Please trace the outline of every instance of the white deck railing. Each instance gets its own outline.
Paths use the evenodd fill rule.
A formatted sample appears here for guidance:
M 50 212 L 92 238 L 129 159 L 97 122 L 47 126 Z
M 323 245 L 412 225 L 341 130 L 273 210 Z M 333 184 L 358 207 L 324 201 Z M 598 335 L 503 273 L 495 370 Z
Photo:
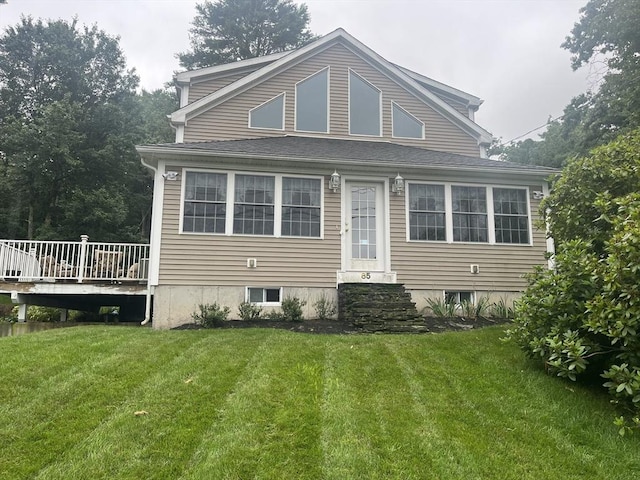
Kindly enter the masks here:
M 146 281 L 148 273 L 149 244 L 88 242 L 88 236 L 83 236 L 80 242 L 59 241 L 0 240 L 0 281 L 46 282 L 68 280 L 80 283 L 88 281 Z

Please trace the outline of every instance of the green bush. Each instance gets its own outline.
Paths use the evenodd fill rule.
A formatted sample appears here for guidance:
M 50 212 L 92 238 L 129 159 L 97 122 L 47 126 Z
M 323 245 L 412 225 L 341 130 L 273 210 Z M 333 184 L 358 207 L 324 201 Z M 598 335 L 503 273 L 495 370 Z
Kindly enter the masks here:
M 262 313 L 262 307 L 245 301 L 240 304 L 238 308 L 240 318 L 245 321 L 252 320 L 256 320 L 260 318 Z
M 198 324 L 208 327 L 213 326 L 216 322 L 228 320 L 227 319 L 230 312 L 230 307 L 221 307 L 216 301 L 212 304 L 201 304 L 198 306 L 199 312 L 194 312 L 192 315 L 192 319 Z
M 28 307 L 28 320 L 35 322 L 58 322 L 60 318 L 60 309 L 56 308 L 32 305 Z
M 337 307 L 335 302 L 331 300 L 323 294 L 313 305 L 316 313 L 316 315 L 319 320 L 327 320 L 332 318 L 336 315 L 337 311 Z
M 14 308 L 14 304 L 4 304 L 0 303 L 0 322 L 13 322 L 17 321 L 17 308 Z
M 557 244 L 554 270 L 539 268 L 529 276 L 527 289 L 516 307 L 514 325 L 508 333 L 529 356 L 540 358 L 550 373 L 573 380 L 580 377 L 605 378 L 604 385 L 624 414 L 615 421 L 622 433 L 640 428 L 640 285 L 640 193 L 640 135 L 640 130 L 593 151 L 591 157 L 570 161 L 551 194 L 543 203 L 543 208 L 548 208 L 547 219 Z
M 303 312 L 302 308 L 306 305 L 306 301 L 303 301 L 296 297 L 286 297 L 282 302 L 282 313 L 284 321 L 299 322 L 303 321 Z
M 489 298 L 486 296 L 482 296 L 477 298 L 476 302 L 463 301 L 460 306 L 461 313 L 463 317 L 473 319 L 477 319 L 486 316 L 489 308 Z

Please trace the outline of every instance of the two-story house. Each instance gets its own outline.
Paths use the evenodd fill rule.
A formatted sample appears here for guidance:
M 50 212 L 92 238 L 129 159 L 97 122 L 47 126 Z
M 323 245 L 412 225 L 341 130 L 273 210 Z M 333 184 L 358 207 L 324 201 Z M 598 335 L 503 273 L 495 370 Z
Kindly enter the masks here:
M 535 264 L 545 263 L 546 235 L 534 226 L 539 202 L 546 191 L 549 169 L 512 164 L 485 158 L 492 135 L 474 122 L 474 114 L 482 102 L 478 98 L 387 61 L 341 28 L 297 50 L 177 74 L 176 82 L 181 94 L 181 107 L 169 118 L 176 131 L 176 143 L 138 146 L 143 163 L 155 172 L 149 284 L 153 291 L 153 321 L 155 328 L 169 328 L 189 321 L 198 304 L 215 303 L 232 307 L 232 317 L 243 300 L 276 308 L 287 295 L 307 301 L 306 316 L 313 317 L 313 302 L 322 296 L 335 300 L 337 287 L 344 283 L 402 283 L 420 309 L 428 298 L 473 299 L 485 294 L 495 297 L 516 295 L 526 285 L 522 277 Z

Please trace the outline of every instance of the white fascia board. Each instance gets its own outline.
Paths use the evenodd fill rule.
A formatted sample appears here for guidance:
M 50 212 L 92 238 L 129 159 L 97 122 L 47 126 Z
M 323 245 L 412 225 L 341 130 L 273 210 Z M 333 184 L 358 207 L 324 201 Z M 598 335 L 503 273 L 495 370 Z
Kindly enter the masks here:
M 410 77 L 419 82 L 423 83 L 452 96 L 456 97 L 464 102 L 469 106 L 474 106 L 476 110 L 484 102 L 480 98 L 463 91 L 450 86 L 425 76 L 401 66 L 396 64 L 393 64 L 399 69 Z
M 266 66 L 249 74 L 241 79 L 206 96 L 171 114 L 171 119 L 172 123 L 186 123 L 187 119 L 209 108 L 241 91 L 263 77 L 267 76 L 273 72 L 305 55 L 309 52 L 322 46 L 345 33 L 343 29 L 338 29 L 333 32 L 295 51 L 291 52 Z
M 446 118 L 463 129 L 477 140 L 479 144 L 489 144 L 493 139 L 492 134 L 484 129 L 456 110 L 433 93 L 428 90 L 396 66 L 382 57 L 371 49 L 343 31 L 344 33 L 343 37 L 347 38 L 351 44 L 375 61 L 379 66 L 387 69 L 389 75 L 399 80 L 412 90 L 420 98 Z
M 264 64 L 272 62 L 292 53 L 291 51 L 286 51 L 239 61 L 231 63 L 188 71 L 178 73 L 175 78 L 179 84 L 190 83 L 198 78 L 215 74 L 228 73 L 234 70 L 250 67 L 258 67 Z
M 393 170 L 410 171 L 422 171 L 426 170 L 472 172 L 482 172 L 493 175 L 497 173 L 508 175 L 527 176 L 529 181 L 543 181 L 560 170 L 551 169 L 543 171 L 534 171 L 522 168 L 501 168 L 497 165 L 488 167 L 478 167 L 459 165 L 437 165 L 399 164 L 393 161 L 377 161 L 325 158 L 317 158 L 301 156 L 284 157 L 275 155 L 265 155 L 230 152 L 214 152 L 198 149 L 174 149 L 150 145 L 148 146 L 137 146 L 136 149 L 140 155 L 148 155 L 159 160 L 164 159 L 180 164 L 181 160 L 191 161 L 195 158 L 202 159 L 207 157 L 234 160 L 242 159 L 251 160 L 273 161 L 292 164 L 298 166 L 306 164 L 315 165 L 331 165 L 331 170 L 336 165 L 359 167 L 389 168 Z

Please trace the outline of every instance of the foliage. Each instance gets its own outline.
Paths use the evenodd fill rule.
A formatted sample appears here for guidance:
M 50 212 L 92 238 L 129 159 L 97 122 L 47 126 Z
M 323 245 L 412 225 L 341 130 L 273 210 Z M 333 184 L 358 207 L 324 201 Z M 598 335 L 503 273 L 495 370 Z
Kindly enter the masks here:
M 327 320 L 332 318 L 336 315 L 337 311 L 337 306 L 335 302 L 323 294 L 313 305 L 316 315 L 319 320 Z
M 32 305 L 28 307 L 28 320 L 35 322 L 55 322 L 59 321 L 60 317 L 60 311 L 58 308 Z M 17 305 L 14 312 L 17 318 Z
M 501 298 L 490 306 L 490 316 L 494 318 L 503 319 L 514 319 L 514 310 L 513 303 L 506 300 L 506 298 Z
M 463 317 L 471 319 L 477 319 L 483 317 L 487 315 L 490 304 L 489 303 L 489 298 L 486 296 L 482 296 L 477 298 L 475 302 L 467 301 L 463 301 L 460 305 L 460 310 Z
M 610 219 L 617 208 L 613 200 L 640 190 L 640 128 L 633 132 L 594 150 L 589 156 L 575 159 L 569 162 L 559 179 L 555 182 L 552 194 L 543 201 L 540 211 L 545 211 L 551 235 L 557 244 L 576 239 L 582 239 L 589 243 L 596 254 L 601 254 L 606 240 L 610 237 L 612 228 Z
M 495 148 L 491 152 L 513 162 L 561 167 L 571 158 L 587 155 L 592 148 L 609 142 L 619 135 L 640 127 L 640 30 L 637 26 L 640 22 L 640 0 L 591 0 L 580 10 L 581 16 L 562 46 L 572 53 L 572 67 L 576 69 L 589 63 L 593 70 L 600 70 L 602 75 L 598 89 L 575 97 L 565 109 L 562 118 L 550 123 L 540 141 L 526 140 L 507 146 Z
M 198 304 L 198 312 L 192 313 L 192 318 L 195 323 L 208 327 L 214 326 L 216 322 L 226 321 L 230 312 L 230 308 L 226 306 L 222 308 L 216 301 L 212 304 Z
M 313 38 L 307 26 L 310 20 L 306 5 L 296 5 L 290 0 L 220 0 L 212 1 L 206 0 L 202 3 L 196 5 L 197 14 L 192 22 L 193 26 L 190 31 L 191 51 L 177 54 L 181 66 L 188 70 L 218 65 L 280 52 L 299 47 Z
M 262 307 L 256 305 L 249 302 L 244 301 L 239 305 L 238 309 L 240 318 L 245 321 L 252 320 L 256 320 L 260 318 L 262 313 Z
M 454 302 L 448 302 L 441 298 L 426 298 L 427 308 L 431 311 L 434 316 L 438 318 L 452 318 L 456 316 L 457 306 Z
M 15 309 L 13 304 L 0 303 L 0 322 L 13 322 L 17 321 L 17 310 Z
M 283 320 L 293 322 L 300 322 L 304 320 L 303 313 L 303 308 L 307 302 L 299 299 L 298 297 L 293 297 L 287 296 L 282 302 L 281 306 L 282 310 Z
M 601 376 L 608 380 L 604 385 L 621 408 L 627 410 L 626 419 L 630 426 L 640 410 L 640 301 L 640 201 L 640 130 L 595 150 L 591 156 L 570 162 L 543 206 L 552 210 L 546 215 L 551 231 L 558 242 L 554 270 L 539 268 L 529 276 L 529 286 L 517 306 L 514 326 L 508 333 L 529 356 L 540 358 L 550 373 L 575 380 L 581 375 L 590 377 Z M 624 433 L 631 427 L 625 424 L 619 430 Z
M 0 40 L 0 197 L 5 200 L 0 205 L 0 238 L 77 239 L 83 233 L 98 241 L 139 241 L 148 239 L 152 186 L 151 176 L 141 164 L 133 145 L 150 141 L 170 141 L 172 136 L 164 116 L 176 107 L 175 98 L 163 91 L 135 95 L 138 79 L 134 72 L 126 70 L 126 62 L 116 39 L 95 27 L 80 27 L 76 21 L 51 20 L 45 21 L 23 17 L 18 25 L 6 29 Z

